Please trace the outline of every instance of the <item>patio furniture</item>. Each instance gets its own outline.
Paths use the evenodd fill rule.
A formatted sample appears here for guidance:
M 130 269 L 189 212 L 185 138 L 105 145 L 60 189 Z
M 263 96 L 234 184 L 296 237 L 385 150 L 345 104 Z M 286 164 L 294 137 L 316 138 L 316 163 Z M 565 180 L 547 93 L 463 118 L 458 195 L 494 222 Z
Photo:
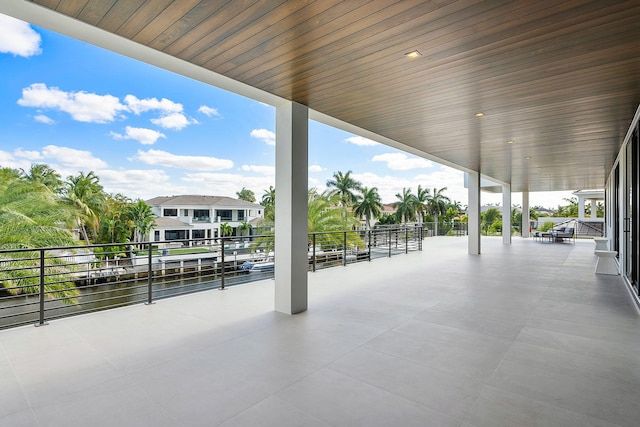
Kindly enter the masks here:
M 574 239 L 575 235 L 575 229 L 572 227 L 566 227 L 556 230 L 558 231 L 552 232 L 553 236 L 553 241 L 558 242 L 563 242 L 565 238 L 566 239 Z
M 615 260 L 616 254 L 617 256 L 617 251 L 600 250 L 596 250 L 594 253 L 598 258 L 595 270 L 595 274 L 615 275 L 619 275 L 617 264 Z
M 609 250 L 608 243 L 609 242 L 608 238 L 602 237 L 594 237 L 594 241 L 596 245 L 595 248 L 596 251 L 601 250 Z

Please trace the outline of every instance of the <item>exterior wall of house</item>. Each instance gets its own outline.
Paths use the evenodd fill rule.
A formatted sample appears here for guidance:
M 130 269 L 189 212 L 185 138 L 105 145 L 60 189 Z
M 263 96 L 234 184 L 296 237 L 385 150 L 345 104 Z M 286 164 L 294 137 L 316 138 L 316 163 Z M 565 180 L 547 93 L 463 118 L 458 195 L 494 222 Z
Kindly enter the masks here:
M 150 236 L 151 242 L 169 240 L 202 239 L 210 239 L 219 237 L 221 233 L 220 229 L 222 224 L 227 224 L 233 228 L 235 236 L 237 227 L 243 223 L 264 217 L 264 208 L 256 204 L 249 206 L 237 206 L 232 203 L 210 204 L 181 204 L 169 202 L 157 204 L 150 203 L 153 212 L 159 218 L 166 218 L 174 220 L 183 224 L 174 223 L 167 225 L 161 223 L 152 229 Z
M 606 237 L 608 239 L 609 249 L 616 252 L 616 257 L 619 273 L 624 279 L 628 286 L 630 292 L 640 308 L 640 213 L 638 208 L 640 199 L 640 164 L 638 160 L 640 148 L 640 107 L 638 107 L 635 116 L 627 133 L 607 181 L 605 193 Z

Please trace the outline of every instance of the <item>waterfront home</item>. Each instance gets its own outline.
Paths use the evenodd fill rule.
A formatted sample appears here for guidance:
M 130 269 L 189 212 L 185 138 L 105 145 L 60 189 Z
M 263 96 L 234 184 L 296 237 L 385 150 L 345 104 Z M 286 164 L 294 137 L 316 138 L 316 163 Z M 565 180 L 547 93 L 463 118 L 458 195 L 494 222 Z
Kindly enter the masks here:
M 150 236 L 151 241 L 185 240 L 194 239 L 210 239 L 222 236 L 221 225 L 226 224 L 232 227 L 232 235 L 248 234 L 249 230 L 242 232 L 237 229 L 244 223 L 254 226 L 264 215 L 264 208 L 258 204 L 223 196 L 191 195 L 177 195 L 156 197 L 146 201 L 157 217 L 156 224 L 152 229 Z

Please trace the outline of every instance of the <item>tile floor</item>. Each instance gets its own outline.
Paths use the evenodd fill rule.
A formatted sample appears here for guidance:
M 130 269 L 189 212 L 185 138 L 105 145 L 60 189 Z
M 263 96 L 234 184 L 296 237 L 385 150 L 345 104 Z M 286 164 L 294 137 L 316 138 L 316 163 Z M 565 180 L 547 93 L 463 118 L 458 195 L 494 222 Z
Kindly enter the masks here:
M 593 242 L 548 244 L 515 238 L 512 246 L 503 246 L 499 238 L 484 238 L 482 256 L 468 256 L 465 238 L 429 238 L 422 252 L 310 273 L 309 311 L 293 317 L 273 312 L 273 280 L 160 301 L 152 306 L 140 305 L 51 322 L 47 327 L 26 327 L 0 331 L 0 426 L 467 426 L 640 426 L 640 318 L 620 277 L 594 275 Z

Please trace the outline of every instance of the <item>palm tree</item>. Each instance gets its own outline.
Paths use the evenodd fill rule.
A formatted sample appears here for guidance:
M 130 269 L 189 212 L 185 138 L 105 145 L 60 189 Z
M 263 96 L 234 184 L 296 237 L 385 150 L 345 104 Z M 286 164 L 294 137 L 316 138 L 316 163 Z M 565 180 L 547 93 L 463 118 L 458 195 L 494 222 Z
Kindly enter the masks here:
M 377 187 L 368 188 L 363 186 L 362 191 L 362 197 L 358 199 L 358 200 L 354 206 L 354 212 L 357 216 L 366 218 L 366 230 L 370 230 L 370 221 L 372 217 L 376 218 L 380 216 L 381 211 L 383 208 L 380 195 L 379 195 Z
M 343 246 L 344 233 L 339 233 L 347 230 L 351 230 L 359 225 L 359 222 L 351 211 L 346 211 L 342 208 L 338 207 L 340 202 L 339 195 L 334 192 L 328 191 L 319 195 L 315 189 L 310 189 L 308 193 L 308 233 L 327 233 L 320 235 L 321 241 L 316 241 L 316 245 L 334 247 L 332 248 Z M 352 247 L 363 247 L 364 243 L 355 233 L 347 233 L 347 246 Z
M 393 204 L 396 209 L 396 216 L 400 219 L 405 223 L 415 219 L 416 211 L 416 197 L 412 194 L 410 189 L 406 188 L 403 188 L 402 193 L 397 193 L 395 197 L 399 200 Z
M 151 207 L 141 200 L 137 200 L 136 203 L 129 205 L 128 213 L 132 224 L 132 236 L 134 242 L 141 242 L 145 240 L 152 228 L 156 225 L 155 216 Z
M 222 237 L 231 236 L 233 233 L 233 227 L 227 223 L 222 223 L 220 226 L 220 232 Z
M 70 224 L 73 217 L 70 208 L 61 204 L 50 188 L 39 182 L 31 182 L 3 172 L 0 181 L 0 249 L 42 248 L 56 246 L 71 246 L 76 244 L 71 233 L 64 228 L 64 224 Z M 5 252 L 0 255 L 0 264 L 2 264 L 2 286 L 11 294 L 37 294 L 39 290 L 39 251 L 34 250 L 23 252 Z M 73 267 L 67 264 L 62 258 L 47 256 L 45 260 L 45 295 L 49 298 L 59 298 L 66 303 L 74 303 L 78 292 L 73 283 Z
M 430 196 L 430 192 L 428 188 L 422 188 L 421 185 L 418 185 L 417 192 L 415 196 L 416 213 L 417 213 L 420 224 L 423 222 L 424 218 L 425 211 L 427 210 L 427 204 Z
M 38 182 L 43 184 L 57 194 L 63 189 L 64 183 L 62 180 L 61 175 L 47 165 L 45 164 L 32 164 L 28 172 L 21 169 L 21 174 L 23 178 L 30 182 Z
M 435 235 L 438 235 L 438 215 L 446 213 L 449 203 L 451 202 L 449 198 L 442 193 L 448 188 L 444 187 L 438 190 L 434 187 L 432 194 L 429 195 L 427 204 L 428 210 L 434 217 L 435 229 Z
M 334 173 L 333 178 L 327 181 L 327 188 L 334 188 L 333 193 L 339 195 L 339 202 L 345 211 L 346 207 L 356 202 L 358 197 L 356 192 L 362 189 L 362 184 L 358 181 L 352 178 L 351 175 L 352 171 L 349 171 L 345 174 L 339 171 Z
M 250 234 L 252 227 L 251 225 L 246 222 L 243 222 L 237 227 L 237 231 L 240 236 L 244 236 Z
M 255 195 L 253 191 L 244 187 L 238 192 L 236 192 L 236 194 L 239 200 L 247 201 L 252 203 L 256 201 Z
M 67 178 L 65 194 L 63 200 L 69 205 L 75 207 L 77 213 L 76 217 L 77 223 L 81 230 L 86 243 L 89 244 L 89 235 L 88 231 L 92 231 L 92 236 L 96 236 L 99 228 L 99 215 L 102 211 L 104 207 L 106 196 L 101 185 L 99 183 L 99 179 L 92 170 L 85 175 L 82 171 L 76 176 L 70 176 Z
M 262 195 L 261 204 L 264 208 L 264 219 L 273 221 L 275 218 L 275 196 L 276 198 L 275 189 L 273 186 L 269 186 L 269 190 L 264 190 L 264 194 Z

